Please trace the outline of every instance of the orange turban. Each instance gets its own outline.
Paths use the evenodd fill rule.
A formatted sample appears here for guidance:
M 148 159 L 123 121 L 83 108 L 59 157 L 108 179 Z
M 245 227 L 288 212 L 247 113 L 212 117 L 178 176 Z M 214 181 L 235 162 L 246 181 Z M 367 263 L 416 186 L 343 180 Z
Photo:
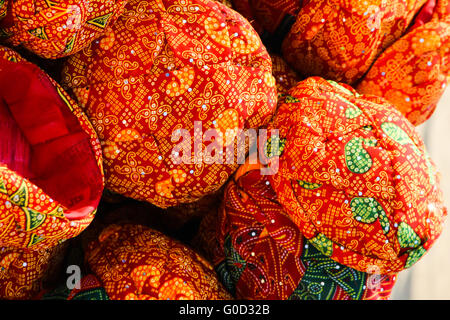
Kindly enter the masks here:
M 181 243 L 171 239 L 159 232 L 143 226 L 128 224 L 124 225 L 112 225 L 103 230 L 97 241 L 91 242 L 86 252 L 86 260 L 90 268 L 103 286 L 111 300 L 180 300 L 184 299 L 193 300 L 206 300 L 227 299 L 231 298 L 219 282 L 211 265 L 199 255 Z
M 440 98 L 445 90 L 449 73 L 450 45 L 450 5 L 448 1 L 437 0 L 436 6 L 426 7 L 420 11 L 422 19 L 416 18 L 416 23 L 406 34 L 391 45 L 377 58 L 367 74 L 357 86 L 357 91 L 361 93 L 378 95 L 383 97 L 393 104 L 415 125 L 421 124 L 432 115 Z M 427 13 L 432 15 L 428 21 Z M 433 4 L 434 0 L 429 2 Z

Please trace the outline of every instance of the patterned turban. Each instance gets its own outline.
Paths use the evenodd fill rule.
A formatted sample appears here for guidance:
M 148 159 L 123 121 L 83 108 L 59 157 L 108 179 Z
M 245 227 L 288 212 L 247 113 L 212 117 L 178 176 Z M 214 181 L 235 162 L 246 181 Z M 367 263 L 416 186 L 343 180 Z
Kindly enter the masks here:
M 279 129 L 279 138 L 265 145 L 280 144 L 279 152 L 271 157 L 279 163 L 279 169 L 269 176 L 269 181 L 283 207 L 305 237 L 322 253 L 337 262 L 363 272 L 376 267 L 380 274 L 393 274 L 411 266 L 427 252 L 441 233 L 447 210 L 443 205 L 442 193 L 439 186 L 440 177 L 426 151 L 424 144 L 412 124 L 386 100 L 372 95 L 360 95 L 349 86 L 317 77 L 312 77 L 299 83 L 279 105 L 276 116 L 269 127 Z
M 102 142 L 107 189 L 138 200 L 150 202 L 162 208 L 195 201 L 219 189 L 238 166 L 227 162 L 221 150 L 227 148 L 242 129 L 257 128 L 268 122 L 276 106 L 276 92 L 275 81 L 271 73 L 271 60 L 257 34 L 246 20 L 232 10 L 218 2 L 206 0 L 169 0 L 148 2 L 132 0 L 127 5 L 124 13 L 104 37 L 94 42 L 82 52 L 70 57 L 63 72 L 63 82 L 71 88 L 88 115 Z M 205 131 L 203 146 L 198 142 Z M 206 142 L 213 137 L 215 144 Z M 212 148 L 218 152 L 211 153 Z
M 157 231 L 138 225 L 124 224 L 126 225 L 112 225 L 103 230 L 97 241 L 91 242 L 86 252 L 86 260 L 90 268 L 101 283 L 111 300 L 185 300 L 203 300 L 232 299 L 218 280 L 212 266 L 198 254 L 181 243 L 168 237 Z
M 0 16 L 4 16 L 0 23 L 0 38 L 15 46 L 21 46 L 45 58 L 60 58 L 77 52 L 85 47 L 92 41 L 104 33 L 122 13 L 127 0 L 91 0 L 87 1 L 71 0 L 59 0 L 55 1 L 43 0 L 3 0 L 3 5 L 0 9 Z
M 50 248 L 67 239 L 76 236 L 89 225 L 93 218 L 103 190 L 103 175 L 100 143 L 86 116 L 63 90 L 37 66 L 26 61 L 13 51 L 4 47 L 0 47 L 0 190 L 0 247 L 39 249 Z
M 238 11 L 243 8 L 243 13 L 249 19 L 261 26 L 261 36 L 268 46 L 272 46 L 274 50 L 281 50 L 282 55 L 291 66 L 305 77 L 317 75 L 325 78 L 352 84 L 362 77 L 379 54 L 392 43 L 403 35 L 412 22 L 414 17 L 427 0 L 403 0 L 385 1 L 381 0 L 361 1 L 337 0 L 247 0 L 233 2 Z
M 239 299 L 268 299 L 313 300 L 388 299 L 397 276 L 378 275 L 376 269 L 362 272 L 336 262 L 318 249 L 312 241 L 305 238 L 278 201 L 276 191 L 271 186 L 267 175 L 262 175 L 258 167 L 242 165 L 232 181 L 227 184 L 225 192 L 225 200 L 216 223 L 217 239 L 215 244 L 211 241 L 205 243 L 213 257 L 216 270 L 227 289 Z
M 367 74 L 356 88 L 360 93 L 380 95 L 393 104 L 415 125 L 421 124 L 432 115 L 440 98 L 445 90 L 449 73 L 450 47 L 450 5 L 448 1 L 437 0 L 437 4 L 431 0 L 428 5 L 423 8 L 416 19 L 415 25 L 402 37 L 389 47 L 377 58 Z

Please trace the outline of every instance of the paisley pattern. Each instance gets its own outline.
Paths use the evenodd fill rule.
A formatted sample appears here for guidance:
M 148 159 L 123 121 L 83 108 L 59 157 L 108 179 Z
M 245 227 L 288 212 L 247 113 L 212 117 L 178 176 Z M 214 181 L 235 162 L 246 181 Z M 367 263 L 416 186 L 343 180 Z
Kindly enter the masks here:
M 364 173 L 370 170 L 372 166 L 372 160 L 369 153 L 365 150 L 363 146 L 363 142 L 369 145 L 371 140 L 367 140 L 357 137 L 359 138 L 354 138 L 349 141 L 345 146 L 346 165 L 349 170 L 355 173 Z
M 4 47 L 0 49 L 0 82 L 2 89 L 0 94 L 4 102 L 0 107 L 0 127 L 2 131 L 0 154 L 0 247 L 27 248 L 34 250 L 50 248 L 65 240 L 76 236 L 87 227 L 94 217 L 103 187 L 102 155 L 98 139 L 86 116 L 66 93 L 58 85 L 36 66 L 26 61 L 10 49 Z M 20 91 L 21 86 L 27 90 Z
M 45 58 L 59 58 L 73 54 L 84 48 L 92 41 L 99 37 L 122 13 L 127 1 L 121 0 L 85 0 L 81 1 L 75 0 L 58 0 L 54 1 L 46 0 L 9 0 L 0 9 L 0 17 L 4 14 L 4 18 L 0 23 L 0 36 L 5 41 L 15 46 L 22 46 L 35 53 Z
M 374 96 L 359 95 L 349 86 L 315 77 L 311 77 L 301 82 L 287 93 L 294 98 L 280 102 L 275 118 L 268 129 L 279 129 L 280 139 L 286 139 L 284 151 L 279 158 L 279 171 L 268 178 L 286 212 L 305 237 L 324 254 L 339 263 L 363 272 L 375 265 L 382 274 L 394 274 L 412 265 L 429 249 L 441 233 L 447 210 L 443 204 L 442 193 L 439 187 L 439 177 L 414 127 L 386 100 Z M 348 117 L 346 110 L 354 105 L 361 111 L 357 117 Z M 298 180 L 316 184 L 317 188 L 304 188 Z M 411 244 L 412 233 L 417 243 Z
M 86 260 L 89 266 L 102 285 L 111 300 L 209 300 L 230 299 L 230 296 L 218 281 L 211 265 L 198 254 L 179 242 L 171 239 L 159 232 L 142 226 L 129 224 L 127 225 L 111 225 L 102 232 L 96 241 L 91 242 L 86 252 Z
M 438 0 L 429 21 L 423 21 L 409 29 L 407 33 L 387 48 L 375 61 L 366 75 L 356 87 L 359 92 L 381 96 L 393 104 L 415 125 L 419 125 L 428 119 L 433 113 L 440 98 L 444 92 L 447 84 L 450 67 L 448 62 L 450 55 L 450 3 L 446 0 Z M 424 14 L 425 10 L 430 8 L 426 7 L 419 12 Z
M 331 241 L 322 233 L 309 241 L 305 238 L 278 201 L 277 196 L 267 176 L 260 174 L 259 168 L 243 165 L 232 180 L 227 184 L 223 202 L 217 223 L 212 221 L 216 227 L 216 241 L 206 243 L 210 248 L 217 273 L 227 289 L 238 299 L 278 299 L 307 300 L 311 299 L 330 300 L 369 299 L 388 299 L 396 279 L 395 275 L 389 276 L 362 272 L 337 262 L 330 258 L 333 249 Z
M 78 54 L 71 56 L 65 66 L 63 78 L 87 113 L 100 138 L 105 157 L 106 187 L 112 191 L 135 199 L 149 202 L 163 208 L 195 201 L 221 187 L 238 166 L 234 164 L 209 163 L 204 156 L 211 144 L 207 140 L 198 152 L 193 139 L 210 129 L 217 133 L 217 144 L 223 148 L 242 130 L 259 127 L 267 123 L 271 117 L 277 102 L 275 81 L 271 73 L 270 57 L 250 24 L 238 14 L 222 4 L 206 0 L 167 0 L 150 2 L 133 0 L 128 2 L 125 12 L 103 37 Z M 202 128 L 194 128 L 195 121 L 202 121 Z M 190 137 L 183 138 L 182 129 L 189 133 Z M 182 151 L 173 150 L 178 146 Z M 190 152 L 180 147 L 187 147 Z
M 305 263 L 306 271 L 298 286 L 288 299 L 291 300 L 336 300 L 342 298 L 350 298 L 353 300 L 361 300 L 364 296 L 367 282 L 368 274 L 341 265 L 329 258 L 325 256 L 313 245 L 306 241 L 301 259 Z

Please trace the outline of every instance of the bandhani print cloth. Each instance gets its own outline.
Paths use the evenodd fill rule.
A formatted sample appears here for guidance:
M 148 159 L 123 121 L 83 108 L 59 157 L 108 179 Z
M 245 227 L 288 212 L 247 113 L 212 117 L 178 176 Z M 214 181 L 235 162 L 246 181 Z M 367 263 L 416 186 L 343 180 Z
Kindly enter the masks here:
M 305 76 L 319 76 L 329 79 L 349 84 L 353 84 L 365 74 L 378 55 L 386 48 L 405 33 L 420 9 L 427 1 L 423 0 L 405 0 L 386 1 L 382 0 L 360 1 L 338 0 L 321 0 L 319 1 L 304 1 L 304 5 L 297 15 L 296 20 L 282 44 L 283 55 L 289 64 Z
M 208 250 L 213 253 L 215 268 L 227 289 L 238 299 L 303 300 L 339 300 L 388 299 L 396 279 L 395 275 L 390 276 L 378 274 L 376 269 L 362 272 L 336 262 L 315 247 L 314 243 L 304 237 L 277 199 L 277 195 L 271 186 L 267 175 L 261 175 L 259 168 L 242 165 L 232 181 L 227 184 L 223 205 L 216 226 L 216 244 L 213 245 L 214 240 L 208 244 L 214 246 Z
M 218 280 L 213 268 L 204 258 L 183 244 L 166 236 L 158 231 L 139 225 L 126 224 L 124 225 L 111 225 L 102 231 L 97 241 L 91 242 L 86 252 L 86 260 L 89 267 L 101 283 L 111 300 L 211 300 L 232 299 Z
M 385 99 L 369 95 L 360 95 L 349 86 L 317 77 L 311 77 L 301 82 L 289 92 L 284 101 L 280 102 L 277 113 L 269 127 L 279 129 L 280 156 L 271 161 L 279 160 L 279 170 L 269 176 L 269 180 L 280 202 L 294 223 L 299 227 L 301 232 L 319 251 L 339 263 L 363 272 L 376 267 L 380 274 L 393 274 L 411 266 L 427 252 L 441 233 L 447 210 L 443 204 L 442 194 L 439 184 L 440 177 L 421 140 L 413 125 Z
M 24 249 L 6 248 L 0 248 L 0 299 L 16 300 L 23 299 L 30 299 L 41 290 L 41 281 L 49 265 L 53 251 L 53 249 L 45 249 L 37 251 Z
M 353 84 L 365 74 L 378 55 L 397 39 L 403 35 L 412 22 L 414 17 L 428 0 L 396 0 L 392 1 L 378 0 L 363 1 L 335 0 L 247 0 L 233 2 L 237 10 L 242 12 L 250 21 L 255 21 L 262 29 L 261 34 L 263 39 L 268 39 L 267 45 L 277 44 L 274 50 L 281 50 L 282 55 L 290 65 L 304 77 L 319 76 L 329 79 L 346 83 Z
M 103 190 L 103 178 L 101 148 L 95 132 L 88 121 L 86 116 L 60 86 L 36 66 L 26 61 L 13 51 L 4 47 L 0 47 L 0 94 L 1 98 L 0 111 L 0 195 L 0 247 L 25 248 L 34 250 L 50 248 L 67 239 L 76 236 L 87 227 L 93 218 Z
M 89 43 L 103 34 L 107 28 L 111 26 L 122 13 L 127 0 L 58 0 L 54 1 L 46 0 L 2 0 L 3 4 L 0 8 L 0 17 L 4 16 L 0 23 L 0 38 L 15 46 L 22 46 L 35 53 L 45 58 L 59 58 L 73 54 L 86 47 Z
M 446 0 L 429 0 L 430 5 L 423 8 L 415 20 L 416 24 L 402 37 L 384 51 L 376 60 L 367 74 L 356 88 L 357 92 L 382 96 L 393 104 L 415 125 L 419 125 L 428 119 L 433 113 L 439 100 L 444 92 L 447 84 L 449 74 L 450 40 L 450 3 Z
M 225 149 L 238 134 L 240 129 L 257 128 L 269 122 L 277 102 L 275 80 L 272 75 L 270 56 L 250 24 L 236 12 L 218 2 L 206 0 L 164 0 L 147 2 L 133 0 L 128 2 L 124 13 L 105 35 L 81 52 L 70 57 L 63 71 L 63 82 L 71 89 L 88 115 L 100 138 L 103 150 L 107 189 L 141 201 L 147 201 L 164 208 L 182 203 L 194 202 L 203 196 L 219 189 L 237 168 L 236 160 L 225 164 Z M 201 138 L 208 128 L 215 134 L 214 146 L 205 136 L 203 147 L 194 142 L 194 138 Z M 201 121 L 201 128 L 194 129 L 196 121 Z M 209 151 L 216 146 L 218 150 L 214 155 Z M 192 151 L 177 150 L 185 147 Z

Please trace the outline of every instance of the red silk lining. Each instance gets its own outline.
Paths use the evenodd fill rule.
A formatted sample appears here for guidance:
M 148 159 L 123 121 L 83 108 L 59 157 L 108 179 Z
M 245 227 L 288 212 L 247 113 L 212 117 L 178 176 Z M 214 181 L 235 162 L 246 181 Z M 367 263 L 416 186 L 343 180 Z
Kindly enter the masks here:
M 78 219 L 86 215 L 96 207 L 102 190 L 102 184 L 101 173 L 91 147 L 89 135 L 83 130 L 78 120 L 58 93 L 53 85 L 37 66 L 26 63 L 17 63 L 6 61 L 0 61 L 0 161 L 44 190 L 47 194 L 67 208 L 66 217 L 73 219 Z

